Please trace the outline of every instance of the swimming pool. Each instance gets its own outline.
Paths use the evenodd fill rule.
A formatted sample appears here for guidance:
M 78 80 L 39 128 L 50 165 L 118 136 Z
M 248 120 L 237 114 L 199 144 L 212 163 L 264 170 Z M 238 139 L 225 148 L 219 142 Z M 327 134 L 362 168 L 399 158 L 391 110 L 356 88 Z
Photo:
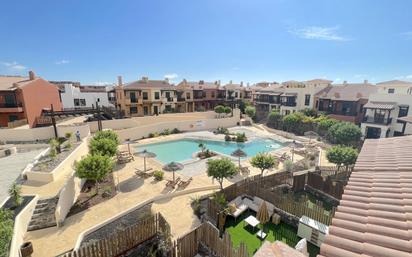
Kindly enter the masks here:
M 176 140 L 144 145 L 142 146 L 137 146 L 137 151 L 147 150 L 148 151 L 153 152 L 158 156 L 155 158 L 163 163 L 167 163 L 172 161 L 181 162 L 192 160 L 193 153 L 200 150 L 198 146 L 201 141 L 204 144 L 206 148 L 212 151 L 220 153 L 220 154 L 229 155 L 238 148 L 240 148 L 250 157 L 255 155 L 260 152 L 269 152 L 283 147 L 282 143 L 271 139 L 258 139 L 244 143 L 228 142 L 198 139 L 179 139 L 181 140 Z

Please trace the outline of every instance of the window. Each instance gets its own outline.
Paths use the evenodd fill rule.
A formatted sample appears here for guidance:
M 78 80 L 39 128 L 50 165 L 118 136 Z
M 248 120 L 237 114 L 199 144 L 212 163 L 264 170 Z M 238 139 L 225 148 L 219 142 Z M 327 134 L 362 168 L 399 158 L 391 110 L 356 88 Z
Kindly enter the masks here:
M 76 99 L 78 98 L 74 99 L 74 106 L 77 107 L 86 106 L 86 100 L 84 99 Z
M 309 106 L 310 103 L 310 99 L 311 95 L 307 94 L 305 96 L 305 106 Z
M 159 92 L 155 92 L 154 96 L 155 100 L 159 100 L 160 98 L 160 93 Z
M 186 99 L 190 99 L 191 97 L 190 98 L 190 93 L 188 91 L 186 94 Z
M 80 106 L 80 103 L 79 99 L 74 99 L 74 106 Z
M 403 117 L 408 115 L 409 106 L 399 106 L 399 112 L 398 117 Z
M 389 88 L 388 91 L 389 94 L 391 94 L 395 93 L 395 89 L 393 88 Z
M 80 106 L 86 106 L 86 100 L 84 99 L 80 99 Z
M 136 97 L 136 93 L 134 92 L 130 92 L 130 100 L 132 103 L 136 103 L 137 101 Z
M 215 92 L 213 90 L 211 93 L 211 97 L 214 98 L 215 98 Z
M 18 116 L 16 115 L 10 115 L 8 116 L 9 122 L 12 122 L 18 120 Z
M 143 92 L 143 100 L 148 100 L 148 92 Z
M 130 107 L 130 114 L 137 114 L 138 113 L 137 108 L 138 107 Z
M 16 106 L 15 98 L 13 94 L 8 94 L 4 96 L 5 102 L 5 106 L 8 107 L 12 107 Z
M 238 98 L 238 92 L 235 92 L 235 98 Z
M 170 98 L 170 92 L 165 92 L 165 96 L 166 98 Z

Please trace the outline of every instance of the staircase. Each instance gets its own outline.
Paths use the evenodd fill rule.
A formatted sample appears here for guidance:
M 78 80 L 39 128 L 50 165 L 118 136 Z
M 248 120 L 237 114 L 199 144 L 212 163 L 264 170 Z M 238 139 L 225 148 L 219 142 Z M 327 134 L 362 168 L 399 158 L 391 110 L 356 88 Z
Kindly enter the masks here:
M 32 231 L 46 228 L 56 226 L 55 212 L 58 200 L 58 196 L 50 198 L 38 200 L 38 201 L 35 208 L 30 222 L 28 226 L 28 231 Z

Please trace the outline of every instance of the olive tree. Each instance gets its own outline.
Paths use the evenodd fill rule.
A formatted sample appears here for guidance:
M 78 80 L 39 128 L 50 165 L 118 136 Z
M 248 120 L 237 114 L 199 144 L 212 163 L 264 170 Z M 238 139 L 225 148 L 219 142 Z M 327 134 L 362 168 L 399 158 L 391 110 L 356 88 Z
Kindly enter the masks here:
M 90 140 L 89 146 L 89 150 L 92 155 L 102 155 L 106 156 L 111 157 L 115 156 L 117 152 L 117 146 L 116 142 L 109 138 L 94 138 Z
M 251 161 L 250 162 L 253 167 L 260 169 L 261 173 L 262 177 L 264 172 L 264 171 L 278 166 L 279 163 L 277 159 L 273 156 L 267 153 L 258 153 L 256 156 L 252 157 Z
M 278 128 L 279 128 L 282 123 L 282 115 L 277 111 L 274 110 L 269 113 L 267 118 L 268 118 L 267 124 L 269 127 Z
M 250 118 L 254 118 L 256 114 L 256 108 L 252 106 L 247 106 L 245 110 L 246 116 L 247 114 Z
M 223 189 L 223 180 L 233 176 L 237 173 L 237 168 L 233 162 L 229 159 L 227 158 L 224 158 L 220 159 L 214 159 L 208 160 L 207 165 L 207 172 L 208 176 L 213 178 L 217 180 L 219 184 L 221 189 Z
M 346 122 L 339 122 L 341 123 L 337 123 L 329 128 L 328 133 L 328 137 L 329 139 L 332 143 L 341 144 L 348 146 L 354 146 L 358 144 L 362 135 L 361 130 L 359 127 L 352 123 Z
M 89 180 L 93 181 L 96 185 L 96 194 L 98 194 L 99 187 L 99 183 L 106 178 L 108 174 L 113 170 L 114 164 L 111 158 L 107 156 L 101 155 L 88 155 L 78 162 L 75 163 L 76 176 L 80 178 Z

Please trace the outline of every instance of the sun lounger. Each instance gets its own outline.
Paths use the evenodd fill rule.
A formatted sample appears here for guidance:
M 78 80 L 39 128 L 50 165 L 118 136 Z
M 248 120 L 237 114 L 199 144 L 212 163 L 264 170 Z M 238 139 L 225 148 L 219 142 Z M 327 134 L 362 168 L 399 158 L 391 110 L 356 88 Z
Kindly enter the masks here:
M 146 172 L 141 170 L 136 169 L 135 173 L 136 175 L 145 179 L 150 177 L 153 176 L 154 172 L 155 171 L 149 171 L 149 169 L 146 170 Z
M 181 188 L 186 188 L 190 183 L 193 179 L 191 176 L 188 180 L 184 181 L 185 180 L 180 180 L 178 184 L 178 187 Z
M 175 188 L 176 185 L 181 181 L 180 177 L 177 177 L 175 181 L 171 180 L 168 180 L 166 186 L 167 187 Z

